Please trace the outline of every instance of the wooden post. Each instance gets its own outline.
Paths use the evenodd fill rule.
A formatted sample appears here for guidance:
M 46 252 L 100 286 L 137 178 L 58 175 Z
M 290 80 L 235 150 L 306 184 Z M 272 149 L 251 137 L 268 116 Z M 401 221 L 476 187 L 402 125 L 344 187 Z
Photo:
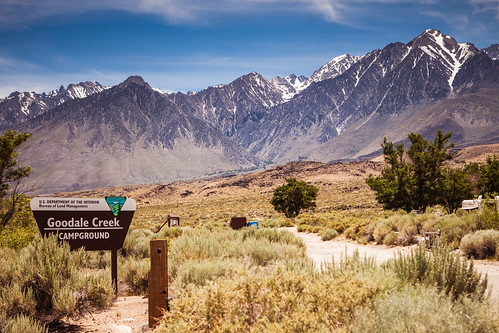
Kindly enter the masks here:
M 167 260 L 168 248 L 166 239 L 150 240 L 150 251 L 151 269 L 149 273 L 148 284 L 148 306 L 149 328 L 153 328 L 157 326 L 163 314 L 163 312 L 167 310 L 168 300 L 168 277 Z
M 115 296 L 116 295 L 118 294 L 118 286 L 117 267 L 117 250 L 111 250 L 111 271 L 112 281 L 114 285 Z

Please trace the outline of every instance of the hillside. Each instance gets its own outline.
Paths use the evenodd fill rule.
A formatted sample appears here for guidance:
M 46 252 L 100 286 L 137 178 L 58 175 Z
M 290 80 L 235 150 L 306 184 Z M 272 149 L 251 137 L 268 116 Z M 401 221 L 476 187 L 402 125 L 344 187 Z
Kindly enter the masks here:
M 407 43 L 395 42 L 361 56 L 339 56 L 319 68 L 311 78 L 290 76 L 268 80 L 254 71 L 229 83 L 190 93 L 163 93 L 153 88 L 139 76 L 132 76 L 116 86 L 107 88 L 94 83 L 81 84 L 47 94 L 15 94 L 0 102 L 0 126 L 34 134 L 21 156 L 22 162 L 33 167 L 32 181 L 36 182 L 39 194 L 138 184 L 150 184 L 258 169 L 300 160 L 324 162 L 370 157 L 378 153 L 383 137 L 395 142 L 405 141 L 409 132 L 420 132 L 427 138 L 432 138 L 438 129 L 454 133 L 453 140 L 459 147 L 499 143 L 499 65 L 491 50 L 480 50 L 470 43 L 460 43 L 436 30 L 429 29 Z M 61 104 L 47 104 L 50 96 L 55 96 Z

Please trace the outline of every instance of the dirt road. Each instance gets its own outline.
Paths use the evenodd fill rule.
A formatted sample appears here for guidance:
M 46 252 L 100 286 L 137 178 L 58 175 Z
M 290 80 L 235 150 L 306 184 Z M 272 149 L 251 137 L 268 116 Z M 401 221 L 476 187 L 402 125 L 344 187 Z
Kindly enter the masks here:
M 377 263 L 382 263 L 389 259 L 394 258 L 397 253 L 408 254 L 414 246 L 408 247 L 389 247 L 381 245 L 362 245 L 352 241 L 344 239 L 328 241 L 322 241 L 317 234 L 298 233 L 295 227 L 290 227 L 285 229 L 302 238 L 307 248 L 306 254 L 313 260 L 316 267 L 319 268 L 322 262 L 331 262 L 334 256 L 336 263 L 344 253 L 350 254 L 357 249 L 362 257 L 365 255 L 374 257 Z M 491 297 L 499 302 L 499 263 L 495 261 L 476 260 L 474 266 L 480 273 L 488 275 L 489 288 L 491 292 Z

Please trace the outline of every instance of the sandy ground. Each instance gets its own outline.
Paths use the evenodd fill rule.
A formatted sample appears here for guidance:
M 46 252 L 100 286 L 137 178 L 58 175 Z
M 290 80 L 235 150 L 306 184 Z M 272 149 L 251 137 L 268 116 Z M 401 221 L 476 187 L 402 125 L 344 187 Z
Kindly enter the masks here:
M 408 247 L 389 247 L 382 245 L 361 245 L 352 241 L 343 239 L 327 241 L 323 242 L 317 234 L 298 233 L 295 227 L 285 228 L 304 240 L 307 248 L 307 255 L 312 258 L 316 267 L 319 268 L 322 262 L 331 262 L 333 257 L 337 263 L 344 253 L 350 254 L 357 249 L 360 255 L 374 256 L 377 263 L 382 263 L 389 259 L 394 258 L 399 253 L 405 254 L 409 253 L 414 246 Z M 475 260 L 474 267 L 483 274 L 487 274 L 489 287 L 492 299 L 499 301 L 499 263 L 493 261 Z
M 67 328 L 60 331 L 73 332 L 87 332 L 110 333 L 127 333 L 146 332 L 148 329 L 148 299 L 143 296 L 129 296 L 125 297 L 118 297 L 112 307 L 101 311 L 94 312 L 76 320 L 71 320 L 67 322 Z
M 87 315 L 77 320 L 69 321 L 67 327 L 64 331 L 76 332 L 121 333 L 143 332 L 147 331 L 148 323 L 148 313 L 147 315 L 148 299 L 141 296 L 131 296 L 129 297 L 119 297 L 112 307 L 103 311 L 96 312 Z M 360 255 L 365 256 L 374 257 L 377 263 L 382 263 L 389 259 L 393 258 L 399 253 L 406 254 L 410 252 L 413 247 L 389 247 L 381 245 L 361 245 L 352 241 L 344 239 L 323 242 L 317 234 L 298 233 L 295 227 L 286 229 L 304 240 L 307 248 L 307 255 L 312 258 L 316 267 L 320 268 L 321 264 L 327 262 L 331 262 L 333 257 L 337 263 L 345 253 L 351 254 L 357 249 Z M 488 275 L 490 292 L 492 299 L 499 303 L 499 263 L 477 260 L 475 263 L 475 268 L 484 274 Z

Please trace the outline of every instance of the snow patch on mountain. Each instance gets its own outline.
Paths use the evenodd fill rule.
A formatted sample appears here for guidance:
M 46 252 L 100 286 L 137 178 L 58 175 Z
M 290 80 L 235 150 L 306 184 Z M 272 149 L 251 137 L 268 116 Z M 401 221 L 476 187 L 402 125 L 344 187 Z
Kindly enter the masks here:
M 294 73 L 283 78 L 277 76 L 272 79 L 271 82 L 277 90 L 281 93 L 283 101 L 288 101 L 292 99 L 296 94 L 298 94 L 309 86 L 310 80 L 304 76 L 296 76 Z
M 285 102 L 291 100 L 296 95 L 300 93 L 307 88 L 314 82 L 319 82 L 328 79 L 332 79 L 342 74 L 350 68 L 354 64 L 363 58 L 363 56 L 352 56 L 348 54 L 344 54 L 334 58 L 326 64 L 314 72 L 310 78 L 303 76 L 298 76 L 294 74 L 289 75 L 283 78 L 277 76 L 272 79 L 271 82 L 282 95 L 282 97 Z
M 348 54 L 344 54 L 334 58 L 329 62 L 314 72 L 311 77 L 311 82 L 317 82 L 336 77 L 342 74 L 350 68 L 354 64 L 363 58 L 363 56 L 352 56 Z
M 457 43 L 452 37 L 447 36 L 436 30 L 427 30 L 425 34 L 430 41 L 420 46 L 420 49 L 434 59 L 441 62 L 448 69 L 448 83 L 452 92 L 453 88 L 453 82 L 462 65 L 477 52 L 476 51 L 475 47 L 467 43 Z

